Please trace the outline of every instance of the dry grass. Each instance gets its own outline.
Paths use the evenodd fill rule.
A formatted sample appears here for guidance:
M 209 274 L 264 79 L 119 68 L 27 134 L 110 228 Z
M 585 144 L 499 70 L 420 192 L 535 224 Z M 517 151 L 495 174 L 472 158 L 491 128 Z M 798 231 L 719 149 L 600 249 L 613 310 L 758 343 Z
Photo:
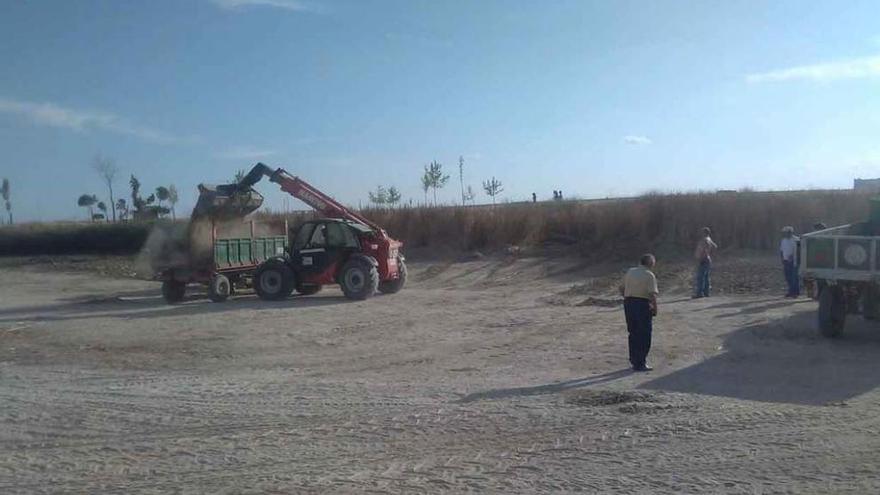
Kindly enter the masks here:
M 848 191 L 821 191 L 770 193 L 744 191 L 724 193 L 649 195 L 634 199 L 598 201 L 576 201 L 510 204 L 497 206 L 377 209 L 365 209 L 363 214 L 381 225 L 393 236 L 404 241 L 408 247 L 440 251 L 491 251 L 514 245 L 523 248 L 539 248 L 554 244 L 568 246 L 573 254 L 624 257 L 631 257 L 648 250 L 669 253 L 690 251 L 700 227 L 710 226 L 718 243 L 725 248 L 768 250 L 775 247 L 781 226 L 792 225 L 800 232 L 809 231 L 815 222 L 822 221 L 830 226 L 862 220 L 867 216 L 869 196 Z M 13 255 L 89 253 L 129 253 L 138 251 L 149 233 L 151 226 L 139 224 L 31 224 L 0 229 L 0 254 Z M 311 213 L 299 212 L 286 215 L 264 211 L 256 216 L 259 221 L 282 222 L 286 216 L 291 227 L 315 216 Z

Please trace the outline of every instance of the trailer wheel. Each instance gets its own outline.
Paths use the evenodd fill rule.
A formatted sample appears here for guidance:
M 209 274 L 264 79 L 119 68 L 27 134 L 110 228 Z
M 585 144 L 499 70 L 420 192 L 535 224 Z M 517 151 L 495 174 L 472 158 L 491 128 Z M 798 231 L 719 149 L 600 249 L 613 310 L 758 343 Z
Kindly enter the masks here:
M 378 287 L 379 291 L 385 294 L 393 294 L 399 292 L 405 285 L 407 278 L 407 269 L 404 260 L 398 258 L 398 265 L 399 277 L 396 279 L 384 281 L 380 283 Z
M 162 284 L 162 294 L 167 303 L 174 304 L 181 302 L 184 298 L 186 290 L 186 283 L 175 280 L 165 280 Z
M 362 259 L 351 259 L 343 266 L 341 276 L 341 287 L 346 297 L 355 300 L 364 300 L 374 295 L 378 288 L 379 284 L 379 277 L 378 270 L 370 263 Z
M 311 284 L 305 285 L 301 284 L 297 286 L 296 291 L 301 295 L 306 296 L 313 295 L 318 293 L 322 290 L 322 286 L 317 284 Z
M 293 290 L 295 284 L 293 272 L 287 264 L 280 260 L 269 260 L 262 264 L 256 271 L 254 275 L 254 288 L 260 298 L 266 300 L 278 300 L 283 299 L 289 296 Z
M 232 293 L 232 285 L 229 279 L 225 276 L 221 274 L 215 274 L 211 279 L 208 286 L 208 295 L 210 300 L 214 302 L 225 302 Z
M 845 325 L 846 317 L 846 299 L 842 291 L 839 287 L 825 286 L 821 292 L 819 298 L 818 321 L 819 328 L 821 335 L 827 338 L 839 337 L 842 333 Z

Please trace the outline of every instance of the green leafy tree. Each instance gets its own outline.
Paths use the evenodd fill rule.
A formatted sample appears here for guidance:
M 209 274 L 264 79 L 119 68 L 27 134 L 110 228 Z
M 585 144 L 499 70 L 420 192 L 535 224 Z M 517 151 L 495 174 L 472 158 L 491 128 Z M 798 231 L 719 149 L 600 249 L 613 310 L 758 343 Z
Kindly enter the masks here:
M 0 185 L 0 194 L 5 204 L 5 208 L 7 212 L 8 218 L 8 222 L 10 225 L 13 224 L 12 208 L 10 199 L 11 195 L 10 182 L 7 177 L 2 180 L 2 185 Z
M 171 211 L 168 208 L 164 207 L 163 202 L 169 200 L 170 196 L 170 192 L 168 188 L 164 186 L 157 187 L 155 192 L 155 196 L 158 201 L 158 206 L 160 207 L 160 211 L 166 214 Z
M 124 198 L 121 198 L 116 201 L 115 208 L 119 216 L 118 215 L 119 220 L 124 221 L 128 219 L 129 212 L 127 203 Z
M 98 210 L 101 211 L 104 217 L 108 222 L 110 220 L 107 216 L 107 206 L 103 201 L 99 201 L 96 206 L 97 206 Z
M 427 194 L 431 187 L 431 180 L 429 176 L 426 171 L 421 178 L 421 184 L 424 194 L 424 204 L 427 205 L 428 203 L 428 199 Z
M 425 172 L 424 174 L 423 183 L 426 182 L 433 191 L 434 206 L 436 206 L 437 202 L 437 190 L 445 187 L 451 176 L 443 174 L 442 165 L 435 160 L 424 168 Z
M 175 185 L 171 184 L 168 188 L 168 200 L 171 205 L 170 209 L 173 220 L 176 220 L 176 216 L 175 207 L 179 200 L 178 192 Z
M 77 201 L 77 205 L 87 209 L 89 215 L 89 219 L 92 220 L 94 216 L 94 207 L 98 200 L 96 196 L 87 194 L 82 194 Z
M 491 180 L 487 180 L 483 182 L 483 189 L 485 190 L 486 194 L 492 197 L 493 205 L 495 204 L 497 195 L 503 192 L 503 187 L 502 183 L 493 176 Z
M 382 186 L 378 186 L 375 192 L 371 191 L 368 193 L 370 202 L 378 206 L 385 205 L 388 201 L 388 193 L 386 189 Z
M 401 200 L 402 196 L 398 189 L 394 186 L 388 187 L 387 196 L 387 203 L 393 207 L 398 204 Z

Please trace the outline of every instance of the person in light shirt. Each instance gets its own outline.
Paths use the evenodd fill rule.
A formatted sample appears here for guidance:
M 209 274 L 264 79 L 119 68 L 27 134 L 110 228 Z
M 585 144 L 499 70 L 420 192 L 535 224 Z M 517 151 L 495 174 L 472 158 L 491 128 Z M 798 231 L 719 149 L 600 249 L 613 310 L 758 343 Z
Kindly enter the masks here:
M 698 298 L 709 297 L 711 284 L 710 277 L 712 266 L 712 256 L 718 247 L 711 237 L 711 229 L 705 226 L 701 231 L 701 237 L 695 250 L 695 257 L 697 264 L 695 279 L 693 298 Z
M 650 254 L 646 254 L 641 257 L 640 266 L 630 268 L 625 274 L 621 291 L 624 298 L 624 310 L 628 333 L 629 359 L 634 371 L 645 372 L 653 370 L 646 361 L 651 346 L 653 327 L 653 318 L 657 313 L 657 297 L 659 293 L 656 278 L 652 270 L 656 262 L 655 257 Z
M 783 238 L 780 243 L 780 255 L 783 266 L 783 270 L 788 289 L 785 297 L 790 298 L 797 298 L 800 292 L 799 287 L 797 260 L 797 254 L 798 238 L 794 234 L 794 230 L 792 226 L 787 226 L 782 229 Z

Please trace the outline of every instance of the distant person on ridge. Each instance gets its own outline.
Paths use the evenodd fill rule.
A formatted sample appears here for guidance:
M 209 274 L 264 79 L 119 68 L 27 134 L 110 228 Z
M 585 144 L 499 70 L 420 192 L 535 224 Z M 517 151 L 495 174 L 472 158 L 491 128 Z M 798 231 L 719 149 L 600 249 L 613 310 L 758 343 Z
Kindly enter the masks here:
M 533 191 L 532 196 L 533 203 L 535 203 L 537 202 L 537 198 L 536 193 L 535 194 Z
M 712 255 L 718 247 L 711 238 L 711 228 L 705 227 L 701 230 L 702 236 L 698 242 L 695 251 L 695 258 L 697 262 L 697 266 L 695 278 L 695 285 L 693 298 L 698 298 L 709 297 L 711 284 L 710 277 L 712 266 Z
M 651 254 L 646 254 L 641 257 L 639 266 L 631 268 L 625 274 L 621 291 L 624 298 L 624 309 L 628 335 L 629 359 L 634 371 L 645 372 L 653 370 L 646 361 L 651 346 L 653 329 L 652 322 L 657 313 L 657 297 L 659 293 L 656 278 L 652 270 L 656 263 L 655 257 Z
M 782 230 L 783 237 L 780 243 L 780 254 L 787 286 L 787 293 L 785 297 L 790 298 L 797 298 L 799 295 L 799 286 L 797 260 L 797 248 L 799 239 L 794 234 L 794 228 L 790 226 L 786 226 Z

